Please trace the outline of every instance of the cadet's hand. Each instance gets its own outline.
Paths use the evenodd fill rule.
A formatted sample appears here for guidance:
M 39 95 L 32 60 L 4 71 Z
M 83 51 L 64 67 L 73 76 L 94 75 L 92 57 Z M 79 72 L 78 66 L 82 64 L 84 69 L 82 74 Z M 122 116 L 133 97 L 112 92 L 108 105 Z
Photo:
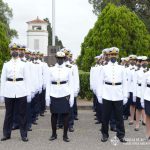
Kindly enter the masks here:
M 27 98 L 27 103 L 30 103 L 31 101 L 31 95 L 28 95 Z
M 3 103 L 4 103 L 4 97 L 0 96 L 0 102 Z
M 98 101 L 101 105 L 102 103 L 102 97 L 98 97 Z
M 48 106 L 49 108 L 50 104 L 50 97 L 48 98 L 46 98 L 46 106 Z
M 136 102 L 136 96 L 133 96 L 133 102 Z
M 126 104 L 128 100 L 128 98 L 124 98 L 123 103 L 123 105 L 127 105 Z
M 145 108 L 144 102 L 141 102 L 142 109 L 143 108 Z

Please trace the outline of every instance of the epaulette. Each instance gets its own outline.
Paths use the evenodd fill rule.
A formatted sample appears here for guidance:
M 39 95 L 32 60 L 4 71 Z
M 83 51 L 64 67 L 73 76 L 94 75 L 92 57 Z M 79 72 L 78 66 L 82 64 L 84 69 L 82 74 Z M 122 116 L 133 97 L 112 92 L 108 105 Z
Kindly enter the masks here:
M 71 68 L 73 66 L 69 65 L 66 65 L 66 67 Z

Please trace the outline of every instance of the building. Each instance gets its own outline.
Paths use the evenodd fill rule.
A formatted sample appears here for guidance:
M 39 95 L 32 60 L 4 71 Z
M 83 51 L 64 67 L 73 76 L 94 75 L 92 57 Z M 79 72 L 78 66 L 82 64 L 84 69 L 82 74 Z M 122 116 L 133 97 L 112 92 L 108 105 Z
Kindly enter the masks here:
M 39 51 L 45 54 L 43 55 L 46 56 L 48 55 L 48 34 L 47 27 L 48 23 L 45 21 L 38 18 L 40 17 L 35 18 L 37 19 L 27 22 L 28 26 L 27 35 L 27 47 L 30 49 L 32 49 L 36 51 Z

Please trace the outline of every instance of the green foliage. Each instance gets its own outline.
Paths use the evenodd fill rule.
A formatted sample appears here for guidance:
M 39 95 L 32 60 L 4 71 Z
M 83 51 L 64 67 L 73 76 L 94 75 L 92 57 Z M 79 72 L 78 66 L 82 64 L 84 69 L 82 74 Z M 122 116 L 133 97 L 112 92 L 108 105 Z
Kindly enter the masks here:
M 3 62 L 4 62 L 10 58 L 10 52 L 8 46 L 10 41 L 7 35 L 7 31 L 5 25 L 4 24 L 0 22 L 0 71 L 2 68 Z
M 97 15 L 99 15 L 104 8 L 106 7 L 108 3 L 112 3 L 118 6 L 124 5 L 128 7 L 131 11 L 133 11 L 142 19 L 146 26 L 149 32 L 150 32 L 150 0 L 88 0 L 91 5 L 92 3 L 93 7 L 93 12 Z
M 52 45 L 52 29 L 51 24 L 48 18 L 43 19 L 48 22 L 47 31 L 48 29 L 48 45 Z M 64 48 L 63 47 L 62 41 L 58 39 L 58 36 L 55 37 L 55 42 L 56 46 L 60 46 L 60 48 Z
M 3 2 L 3 0 L 0 0 L 0 20 L 5 26 L 7 31 L 7 35 L 11 40 L 14 36 L 15 37 L 19 36 L 17 35 L 17 31 L 13 29 L 10 28 L 9 23 L 13 16 L 12 11 L 12 10 L 8 5 L 8 4 Z
M 81 50 L 81 54 L 77 61 L 77 63 L 80 69 L 85 71 L 89 71 L 90 67 L 93 63 L 94 62 L 94 58 L 96 55 L 101 53 L 101 52 L 104 48 L 116 46 L 120 49 L 120 57 L 124 56 L 124 57 L 130 54 L 145 55 L 150 56 L 150 36 L 144 24 L 138 17 L 135 13 L 131 12 L 127 7 L 123 6 L 118 7 L 112 4 L 108 4 L 99 16 L 97 20 L 93 29 L 91 29 L 85 38 L 83 44 L 82 42 Z
M 88 72 L 79 71 L 80 83 L 80 91 L 79 95 L 82 99 L 86 99 L 91 100 L 92 98 L 92 92 L 90 90 L 90 81 L 89 83 L 90 77 L 90 73 Z

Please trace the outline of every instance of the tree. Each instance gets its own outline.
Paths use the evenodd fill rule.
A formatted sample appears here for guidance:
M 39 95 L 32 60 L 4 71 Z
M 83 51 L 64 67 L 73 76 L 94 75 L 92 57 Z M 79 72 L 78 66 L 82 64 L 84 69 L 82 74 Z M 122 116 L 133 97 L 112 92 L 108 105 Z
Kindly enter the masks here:
M 12 10 L 8 5 L 8 4 L 3 2 L 3 0 L 0 0 L 0 20 L 6 27 L 7 33 L 9 38 L 12 39 L 13 37 L 17 37 L 18 35 L 17 36 L 17 31 L 13 29 L 11 29 L 9 25 L 10 21 L 12 18 L 13 17 Z
M 103 10 L 99 16 L 93 28 L 94 29 L 89 30 L 89 32 L 85 38 L 83 44 L 82 42 L 81 50 L 81 54 L 78 59 L 77 62 L 79 66 L 79 68 L 85 71 L 89 71 L 91 65 L 94 61 L 94 57 L 99 54 L 101 53 L 101 52 L 104 48 L 116 46 L 120 49 L 120 57 L 130 55 L 128 54 L 146 55 L 150 56 L 150 36 L 148 32 L 144 23 L 140 20 L 136 14 L 132 12 L 125 6 L 120 6 L 118 7 L 112 4 L 108 4 Z
M 48 23 L 47 29 L 48 31 L 48 45 L 52 45 L 52 29 L 51 24 L 48 18 L 43 19 Z M 55 36 L 55 42 L 56 46 L 60 46 L 60 48 L 64 48 L 63 47 L 62 41 L 58 39 L 58 36 Z
M 150 0 L 89 0 L 89 3 L 93 5 L 93 12 L 97 15 L 99 15 L 102 10 L 107 6 L 107 4 L 111 2 L 112 3 L 118 6 L 125 5 L 131 10 L 133 11 L 142 19 L 146 26 L 149 32 L 150 32 Z
M 0 70 L 1 70 L 3 63 L 4 62 L 10 58 L 10 53 L 8 45 L 9 45 L 10 41 L 10 39 L 8 38 L 6 26 L 2 23 L 0 21 Z
M 0 70 L 1 70 L 3 63 L 10 58 L 10 51 L 8 46 L 10 42 L 13 37 L 17 37 L 17 31 L 13 29 L 11 29 L 9 25 L 10 21 L 12 18 L 13 17 L 12 10 L 8 5 L 8 4 L 3 2 L 3 0 L 0 0 Z

